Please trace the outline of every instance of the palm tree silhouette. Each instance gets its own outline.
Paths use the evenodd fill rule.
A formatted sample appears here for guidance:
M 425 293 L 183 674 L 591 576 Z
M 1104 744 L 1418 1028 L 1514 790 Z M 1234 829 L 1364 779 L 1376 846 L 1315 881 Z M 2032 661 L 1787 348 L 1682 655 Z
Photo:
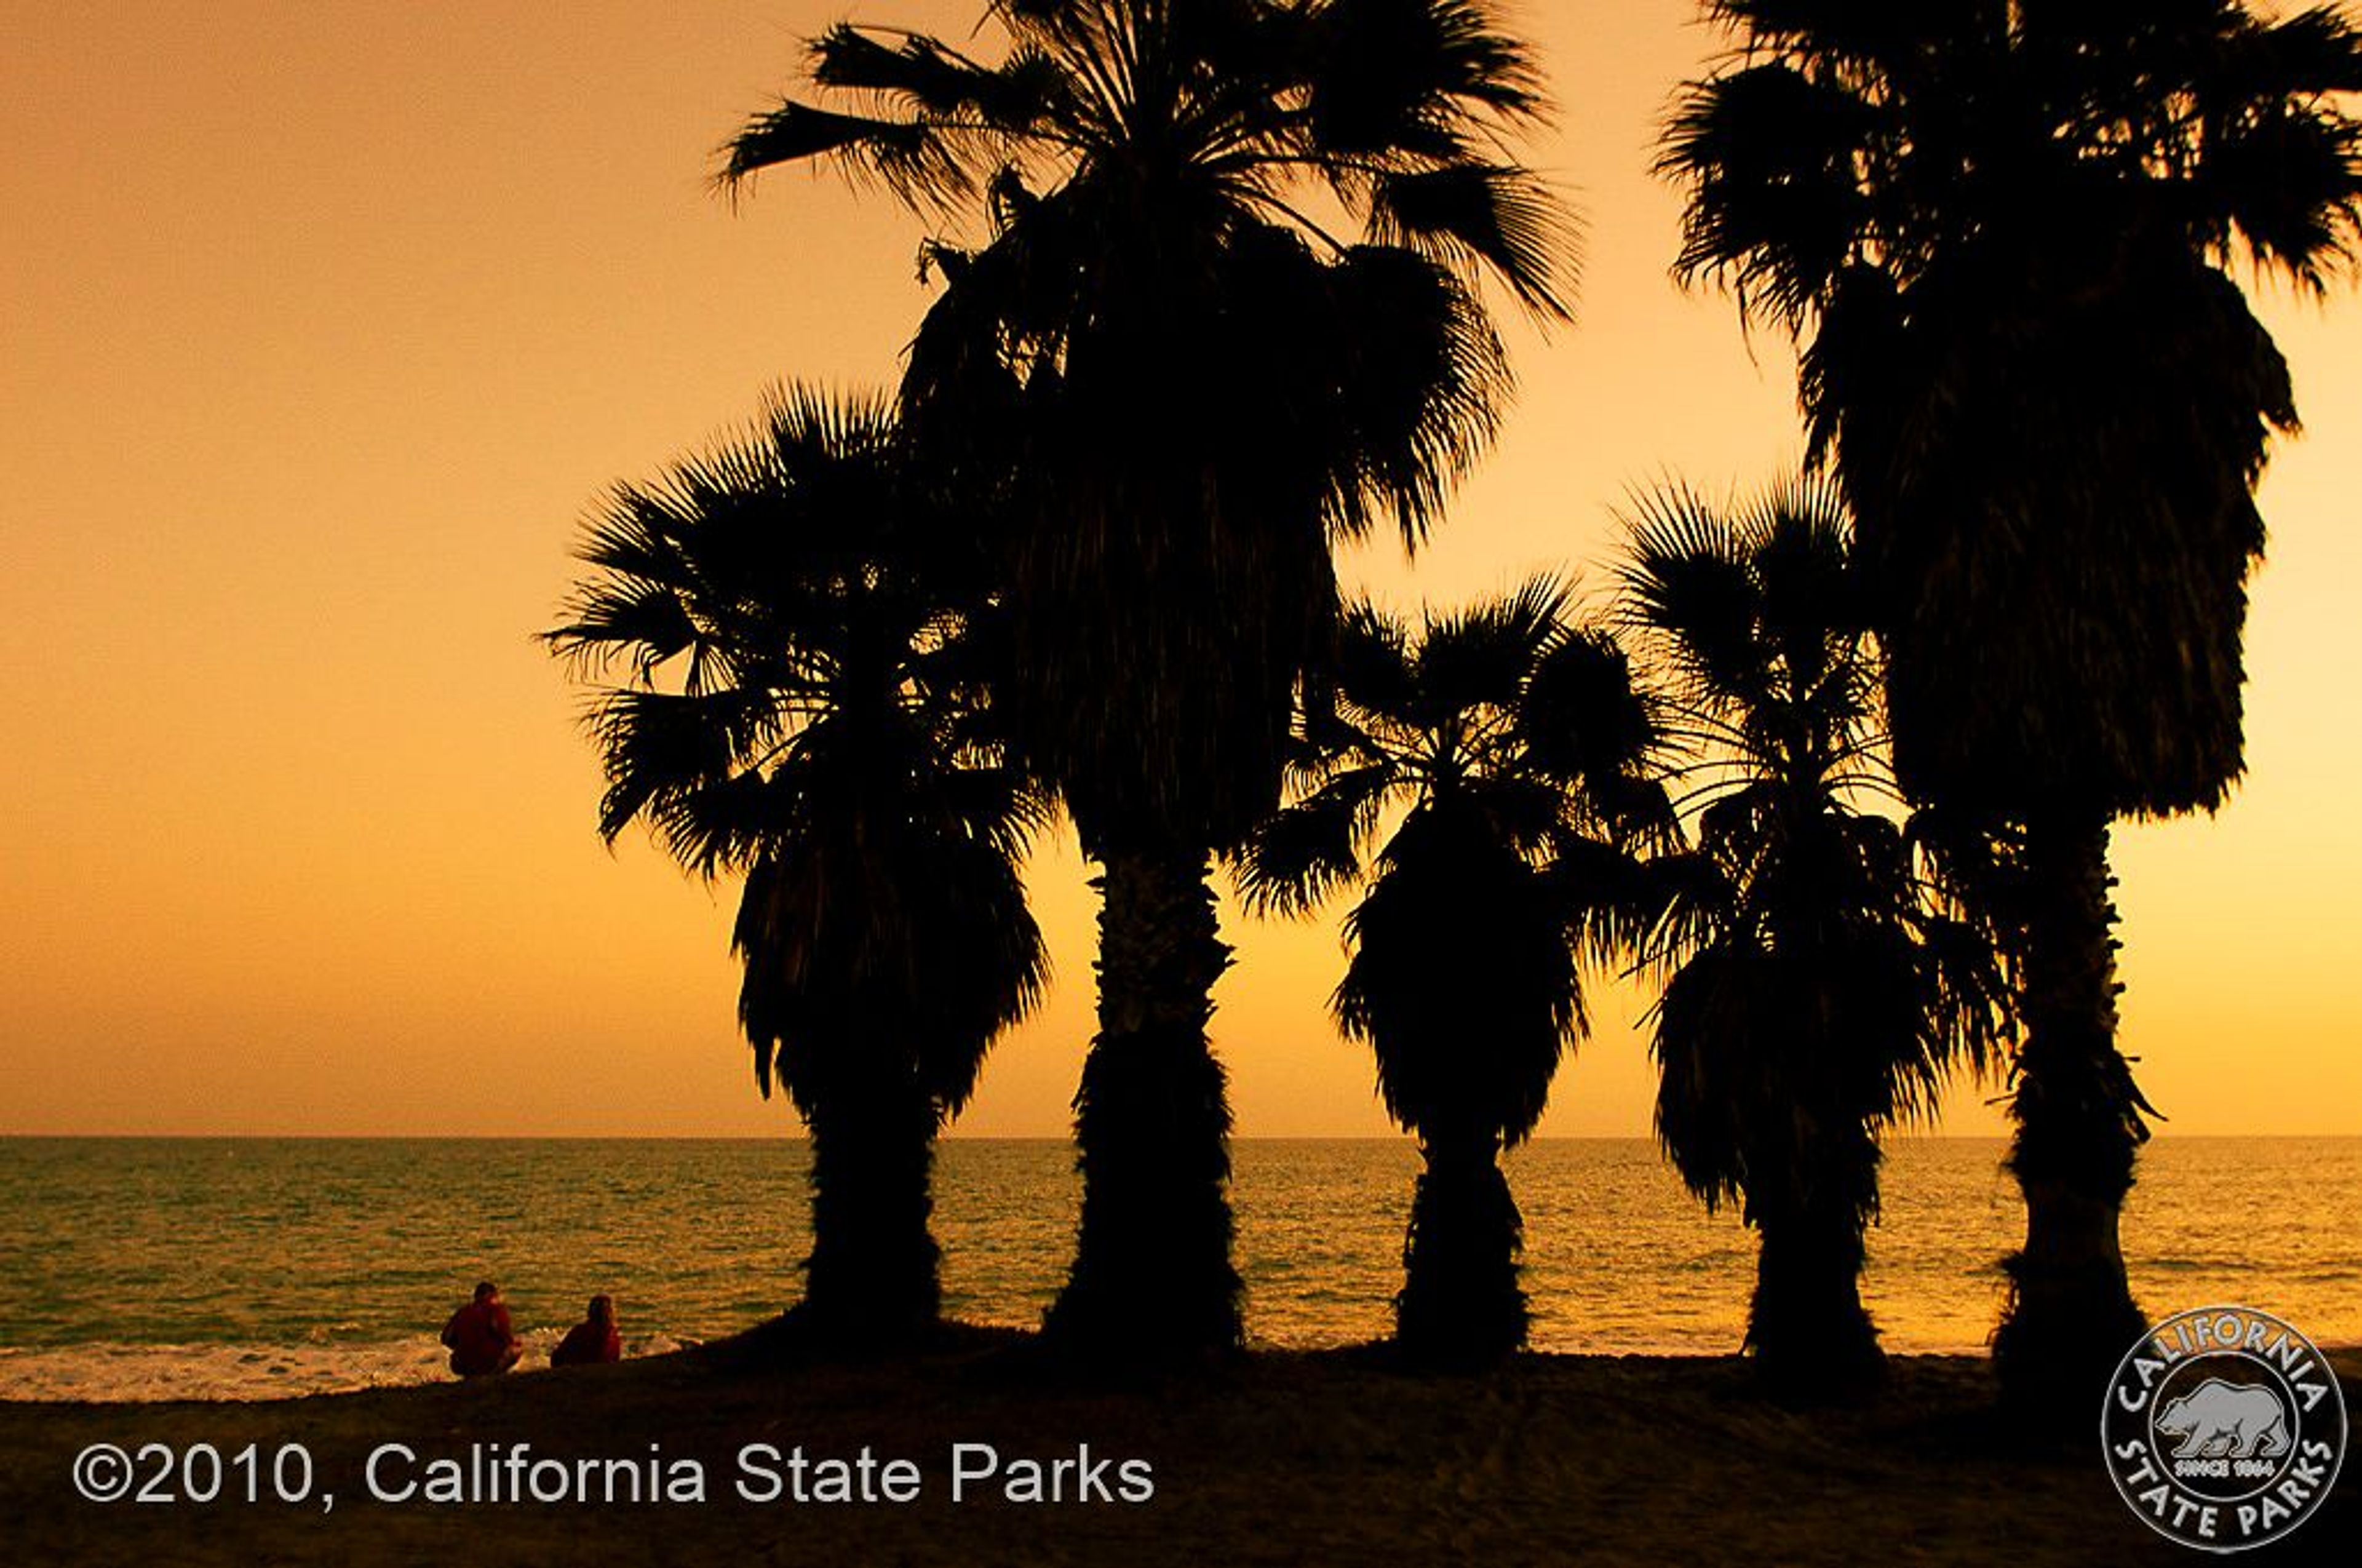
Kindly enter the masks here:
M 914 340 L 901 396 L 909 425 L 950 469 L 1012 499 L 994 567 L 1011 615 L 1006 708 L 1029 767 L 1056 785 L 1101 876 L 1098 1029 L 1075 1103 L 1084 1190 L 1076 1260 L 1048 1327 L 1085 1353 L 1170 1354 L 1238 1342 L 1240 1283 L 1231 1259 L 1225 1080 L 1208 1042 L 1211 987 L 1227 965 L 1209 884 L 1212 860 L 1276 805 L 1295 687 L 1331 642 L 1338 603 L 1330 547 L 1388 520 L 1416 541 L 1492 433 L 1507 370 L 1473 280 L 1489 273 L 1541 315 L 1562 315 L 1566 222 L 1550 193 L 1502 150 L 1540 107 L 1527 55 L 1473 0 L 1041 0 L 987 7 L 1010 42 L 996 62 L 908 32 L 840 25 L 811 46 L 811 80 L 843 109 L 788 102 L 752 120 L 729 145 L 722 178 L 734 187 L 767 167 L 824 155 L 923 212 L 974 214 L 981 241 L 925 251 L 945 285 Z
M 733 944 L 745 966 L 739 1010 L 766 1098 L 775 1075 L 811 1130 L 813 1246 L 798 1320 L 833 1339 L 894 1340 L 933 1322 L 940 1300 L 929 1181 L 934 1136 L 972 1093 L 989 1041 L 1034 1005 L 1046 980 L 1046 955 L 1016 867 L 1045 804 L 998 756 L 985 723 L 976 572 L 961 568 L 960 536 L 913 470 L 886 405 L 791 390 L 770 401 L 758 433 L 673 466 L 654 485 L 619 485 L 590 523 L 579 555 L 590 568 L 547 643 L 594 673 L 622 668 L 629 680 L 599 689 L 589 718 L 609 779 L 598 826 L 609 841 L 642 820 L 681 864 L 703 877 L 745 873 Z
M 1844 1397 L 1865 1390 L 1882 1371 L 1882 1353 L 1859 1292 L 1866 1227 L 1878 1214 L 1881 1133 L 1898 1120 L 1931 1111 L 1944 1070 L 1962 1059 L 1981 1066 L 1999 1022 L 1999 966 L 1976 929 L 1936 912 L 1904 831 L 1871 808 L 1893 791 L 1879 753 L 1877 672 L 1841 504 L 1829 487 L 1805 483 L 1726 511 L 1678 488 L 1649 498 L 1631 529 L 1623 602 L 1694 753 L 1696 849 L 1652 866 L 1668 897 L 1651 955 L 1672 968 L 1654 1017 L 1658 1134 L 1688 1186 L 1710 1209 L 1735 1200 L 1761 1242 L 1747 1339 L 1766 1387 L 1784 1398 Z
M 2270 431 L 2296 425 L 2287 367 L 2224 268 L 2235 253 L 2319 290 L 2356 237 L 2362 133 L 2334 95 L 2362 83 L 2362 38 L 2331 7 L 2264 22 L 2230 0 L 2163 0 L 2137 6 L 1989 5 L 1911 7 L 1717 0 L 1710 12 L 1739 31 L 1743 50 L 1728 70 L 1687 90 L 1672 122 L 1662 165 L 1691 186 L 1682 273 L 1731 283 L 1748 317 L 1780 322 L 1803 341 L 1800 390 L 1816 458 L 1833 455 L 1873 581 L 1899 781 L 1911 799 L 1943 807 L 1958 838 L 1998 845 L 2016 892 L 1993 912 L 2010 922 L 2025 1033 L 2014 1064 L 2013 1169 L 2027 1198 L 2027 1230 L 1995 1352 L 2007 1396 L 2078 1419 L 2143 1321 L 2126 1286 L 2117 1223 L 2149 1110 L 2118 1047 L 2107 843 L 2112 820 L 2214 809 L 2240 775 L 2244 586 L 2265 539 L 2251 497 Z
M 1297 800 L 1260 826 L 1241 857 L 1241 889 L 1253 909 L 1299 914 L 1365 877 L 1369 887 L 1344 925 L 1352 954 L 1331 1006 L 1342 1031 L 1374 1048 L 1379 1091 L 1391 1116 L 1418 1138 L 1422 1159 L 1405 1248 L 1406 1283 L 1396 1300 L 1397 1344 L 1425 1363 L 1479 1364 L 1521 1346 L 1528 1329 L 1526 1300 L 1518 1282 L 1522 1220 L 1496 1157 L 1533 1132 L 1559 1063 L 1585 1030 L 1580 961 L 1616 949 L 1639 882 L 1627 848 L 1671 831 L 1671 812 L 1649 772 L 1656 729 L 1612 640 L 1569 624 L 1566 584 L 1539 578 L 1507 597 L 1453 615 L 1426 617 L 1418 631 L 1363 603 L 1346 617 L 1333 692 L 1308 712 Z M 1372 856 L 1391 809 L 1408 811 Z

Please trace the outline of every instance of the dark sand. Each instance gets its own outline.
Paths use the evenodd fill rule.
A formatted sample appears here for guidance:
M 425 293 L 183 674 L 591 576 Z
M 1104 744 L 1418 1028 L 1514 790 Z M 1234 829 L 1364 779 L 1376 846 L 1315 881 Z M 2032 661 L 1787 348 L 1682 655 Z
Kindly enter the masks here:
M 2207 1559 L 2154 1536 L 2117 1498 L 2092 1442 L 2034 1459 L 2008 1452 L 1991 1423 L 1987 1366 L 1976 1358 L 1904 1358 L 1882 1400 L 1861 1411 L 1791 1414 L 1753 1398 L 1737 1362 L 1534 1356 L 1481 1378 L 1411 1377 L 1386 1371 L 1365 1354 L 1260 1354 L 1149 1386 L 1107 1390 L 1048 1379 L 1018 1337 L 977 1334 L 938 1353 L 880 1364 L 767 1370 L 716 1348 L 596 1369 L 262 1404 L 0 1405 L 0 1561 L 14 1563 L 937 1563 L 1114 1564 L 1669 1563 L 2199 1564 Z M 377 1503 L 368 1498 L 361 1466 L 372 1448 L 392 1442 L 464 1462 L 472 1444 L 530 1445 L 535 1456 L 702 1461 L 708 1498 L 701 1504 Z M 84 1444 L 305 1444 L 336 1503 L 90 1504 L 74 1496 L 69 1467 Z M 743 1502 L 734 1489 L 741 1448 L 756 1442 L 821 1457 L 914 1460 L 924 1493 L 911 1503 Z M 990 1482 L 951 1502 L 953 1443 L 992 1443 L 1003 1459 L 1139 1459 L 1153 1467 L 1153 1500 L 1012 1504 Z M 2329 1507 L 2280 1547 L 2236 1562 L 2362 1564 L 2362 1462 L 2348 1464 Z M 2357 1361 L 2342 1356 L 2351 1409 Z

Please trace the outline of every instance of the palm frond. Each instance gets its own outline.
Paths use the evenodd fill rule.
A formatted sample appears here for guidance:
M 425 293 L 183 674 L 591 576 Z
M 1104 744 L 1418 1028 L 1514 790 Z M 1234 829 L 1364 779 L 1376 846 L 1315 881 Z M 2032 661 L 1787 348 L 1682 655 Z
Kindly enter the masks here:
M 1863 235 L 1871 215 L 1854 173 L 1862 150 L 1881 132 L 1875 111 L 1845 87 L 1776 60 L 1745 66 L 1683 89 L 1671 118 L 1657 167 L 1660 174 L 1687 182 L 1692 192 L 1674 272 L 1684 283 L 1705 278 L 1732 286 L 1749 315 L 1761 315 L 1794 331 L 1821 299 Z
M 1358 538 L 1374 519 L 1392 517 L 1407 547 L 1417 546 L 1440 517 L 1451 488 L 1469 471 L 1494 437 L 1512 384 L 1505 348 L 1474 296 L 1448 269 L 1415 252 L 1382 246 L 1352 246 L 1330 267 L 1319 309 L 1326 325 L 1320 342 L 1297 364 L 1324 369 L 1320 395 L 1340 424 L 1330 444 L 1339 458 L 1330 480 L 1329 507 L 1340 535 Z
M 1628 547 L 1619 573 L 1618 615 L 1628 627 L 1658 636 L 1658 646 L 1693 706 L 1710 711 L 1720 703 L 1752 701 L 1766 691 L 1769 653 L 1760 637 L 1758 592 L 1743 532 L 1733 527 L 1715 505 L 1684 486 L 1672 486 L 1641 497 L 1626 523 Z
M 1539 71 L 1524 46 L 1501 29 L 1489 6 L 1464 0 L 1330 0 L 1317 8 L 1303 44 L 1309 78 L 1309 119 L 1317 145 L 1341 154 L 1380 154 L 1407 149 L 1428 157 L 1451 157 L 1481 116 L 1509 123 L 1537 119 L 1547 112 Z
M 1545 647 L 1534 663 L 1517 712 L 1518 740 L 1536 765 L 1554 776 L 1579 782 L 1595 796 L 1616 788 L 1617 780 L 1651 778 L 1657 771 L 1668 739 L 1659 704 L 1636 680 L 1629 655 L 1609 630 L 1596 627 L 1571 631 Z M 1619 821 L 1642 803 L 1628 798 L 1609 805 L 1606 821 Z
M 1363 871 L 1362 846 L 1375 825 L 1376 812 L 1394 781 L 1391 768 L 1364 765 L 1341 770 L 1311 794 L 1271 815 L 1249 836 L 1237 857 L 1236 880 L 1242 900 L 1253 912 L 1297 917 L 1308 915 L 1336 892 L 1359 878 Z
M 1577 264 L 1576 227 L 1571 211 L 1546 185 L 1528 171 L 1508 165 L 1454 164 L 1437 169 L 1383 173 L 1373 181 L 1370 200 L 1373 236 L 1383 243 L 1403 245 L 1457 265 L 1483 265 L 1508 287 L 1527 310 L 1548 319 L 1573 319 L 1571 282 Z
M 1564 634 L 1563 618 L 1571 591 L 1567 582 L 1542 576 L 1462 612 L 1430 617 L 1419 641 L 1412 670 L 1422 705 L 1429 714 L 1453 713 L 1471 716 L 1488 707 L 1506 716 L 1518 705 L 1529 675 L 1545 650 Z
M 747 758 L 762 756 L 779 732 L 769 693 L 726 689 L 697 696 L 645 690 L 614 690 L 602 695 L 590 713 L 589 725 L 605 765 L 610 786 L 602 802 L 598 825 L 602 836 L 612 841 L 646 811 L 662 810 L 666 801 L 730 780 Z M 711 866 L 701 864 L 694 868 L 710 873 Z
M 649 679 L 653 670 L 697 645 L 701 630 L 676 591 L 662 584 L 620 579 L 605 583 L 586 586 L 568 600 L 565 613 L 571 618 L 538 635 L 557 654 L 595 673 L 618 659 L 628 660 L 640 679 Z
M 1333 668 L 1338 697 L 1349 707 L 1396 726 L 1413 727 L 1420 722 L 1419 697 L 1408 628 L 1402 621 L 1364 600 L 1346 606 L 1340 619 Z
M 2317 294 L 2354 262 L 2356 239 L 2362 236 L 2362 125 L 2341 116 L 2275 105 L 2226 124 L 2213 139 L 2197 180 L 2197 205 L 2234 232 L 2259 263 L 2296 279 Z
M 876 177 L 892 193 L 913 204 L 949 205 L 973 193 L 973 180 L 934 129 L 922 123 L 844 114 L 784 100 L 749 121 L 723 146 L 716 180 L 724 189 L 735 192 L 766 170 L 822 156 L 832 156 L 848 170 Z

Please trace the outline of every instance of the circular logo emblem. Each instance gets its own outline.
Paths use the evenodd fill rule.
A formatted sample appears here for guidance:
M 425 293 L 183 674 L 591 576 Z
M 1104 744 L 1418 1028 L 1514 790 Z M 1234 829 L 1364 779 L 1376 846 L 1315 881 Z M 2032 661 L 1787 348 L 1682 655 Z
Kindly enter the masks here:
M 2129 1507 L 2158 1532 L 2191 1548 L 2226 1553 L 2261 1546 L 2285 1536 L 2316 1511 L 2334 1485 L 2346 1444 L 2346 1417 L 2337 1379 L 2314 1345 L 2293 1327 L 2266 1313 L 2233 1305 L 2181 1312 L 2158 1325 L 2123 1358 L 2110 1384 L 2101 1426 L 2106 1458 L 2115 1485 Z

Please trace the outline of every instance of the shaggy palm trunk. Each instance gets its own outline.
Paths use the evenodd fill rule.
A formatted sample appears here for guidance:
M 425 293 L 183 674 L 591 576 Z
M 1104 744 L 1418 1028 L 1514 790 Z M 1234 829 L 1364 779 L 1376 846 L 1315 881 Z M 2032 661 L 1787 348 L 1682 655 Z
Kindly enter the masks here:
M 810 1114 L 813 1248 L 806 1264 L 806 1297 L 795 1317 L 832 1340 L 888 1343 L 909 1338 L 936 1322 L 939 1311 L 938 1247 L 931 1232 L 931 1171 L 937 1117 L 926 1097 L 909 1085 L 866 1085 L 819 1099 Z
M 1805 1187 L 1792 1203 L 1749 1209 L 1760 1233 L 1759 1268 L 1747 1336 L 1762 1385 L 1775 1397 L 1797 1403 L 1840 1402 L 1865 1395 L 1881 1378 L 1884 1364 L 1874 1326 L 1860 1299 L 1859 1283 L 1864 1258 L 1863 1218 L 1874 1206 L 1879 1153 L 1867 1133 L 1807 1173 Z
M 2129 1292 L 2118 1231 L 2120 1209 L 2133 1183 L 2136 1145 L 2147 1137 L 2138 1091 L 2116 1042 L 2114 921 L 2105 817 L 2061 813 L 2026 824 L 2027 909 L 2024 935 L 2024 1038 L 2011 1113 L 2017 1126 L 2008 1165 L 2022 1187 L 2028 1213 L 2025 1246 L 2003 1262 L 2013 1288 L 1992 1346 L 2005 1401 L 2032 1416 L 2087 1424 L 2098 1409 L 2111 1369 L 2147 1327 Z
M 1111 851 L 1103 857 L 1098 968 L 1098 1027 L 1074 1104 L 1083 1189 L 1077 1250 L 1068 1283 L 1046 1320 L 1050 1337 L 1090 1357 L 1156 1359 L 1233 1347 L 1241 1342 L 1240 1278 L 1232 1264 L 1225 1075 L 1208 1044 L 1212 987 L 1229 963 L 1230 949 L 1220 941 L 1207 856 L 1202 851 Z
M 1518 1282 L 1523 1222 L 1496 1159 L 1499 1141 L 1490 1130 L 1449 1132 L 1430 1130 L 1421 1142 L 1425 1170 L 1417 1181 L 1404 1252 L 1406 1283 L 1396 1300 L 1396 1342 L 1413 1359 L 1440 1365 L 1482 1365 L 1522 1347 L 1528 1329 L 1527 1299 Z

